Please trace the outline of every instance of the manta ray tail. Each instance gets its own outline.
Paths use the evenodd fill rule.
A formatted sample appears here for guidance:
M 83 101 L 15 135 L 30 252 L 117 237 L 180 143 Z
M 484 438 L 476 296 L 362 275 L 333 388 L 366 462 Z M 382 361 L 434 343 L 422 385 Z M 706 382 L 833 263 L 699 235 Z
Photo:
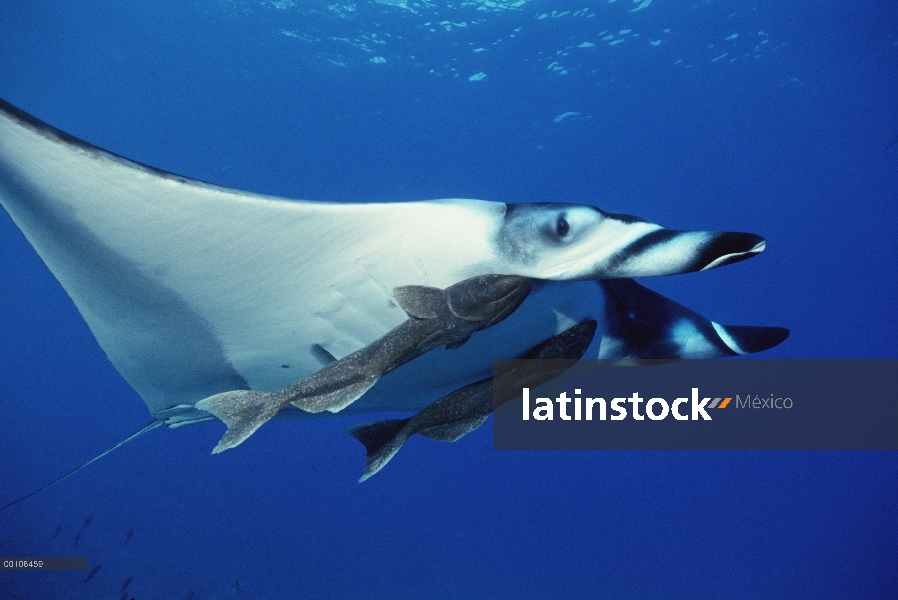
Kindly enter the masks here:
M 130 436 L 98 455 L 73 469 L 49 483 L 39 488 L 0 507 L 0 511 L 4 510 L 26 499 L 31 497 L 48 488 L 62 481 L 77 472 L 129 442 L 149 431 L 163 425 L 163 422 L 154 420 Z M 52 537 L 56 537 L 59 531 Z
M 403 445 L 409 436 L 402 434 L 402 430 L 410 419 L 392 419 L 361 424 L 352 427 L 346 431 L 361 442 L 366 447 L 366 467 L 362 476 L 359 480 L 360 483 L 371 477 L 384 467 Z
M 247 390 L 238 390 L 218 394 L 207 398 L 197 403 L 196 408 L 212 413 L 226 424 L 228 430 L 213 450 L 213 454 L 235 447 L 244 441 L 262 425 L 273 417 L 285 404 L 280 401 L 275 393 Z

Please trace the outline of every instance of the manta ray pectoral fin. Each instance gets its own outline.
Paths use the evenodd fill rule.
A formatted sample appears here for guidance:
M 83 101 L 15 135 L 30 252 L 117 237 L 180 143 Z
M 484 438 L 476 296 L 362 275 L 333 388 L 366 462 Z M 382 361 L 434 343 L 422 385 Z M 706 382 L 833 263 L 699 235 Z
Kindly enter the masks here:
M 401 308 L 412 317 L 422 319 L 430 319 L 435 318 L 445 309 L 446 301 L 444 290 L 426 286 L 411 285 L 393 288 L 394 297 Z
M 218 394 L 202 400 L 196 404 L 196 408 L 212 413 L 226 424 L 228 430 L 211 453 L 215 454 L 234 447 L 243 442 L 263 424 L 272 418 L 283 406 L 276 394 L 258 391 L 246 390 L 238 390 Z
M 349 428 L 347 432 L 361 442 L 366 447 L 366 468 L 359 482 L 364 481 L 375 474 L 386 465 L 408 439 L 408 435 L 400 435 L 403 429 L 410 419 L 392 419 L 360 424 Z
M 715 322 L 711 322 L 720 339 L 735 353 L 740 355 L 754 353 L 766 350 L 778 345 L 789 337 L 790 332 L 787 328 L 762 326 L 739 326 L 721 325 Z
M 686 359 L 727 357 L 758 352 L 776 346 L 788 337 L 789 330 L 777 327 L 722 326 L 664 296 L 653 291 L 630 279 L 600 280 L 599 285 L 606 291 L 605 325 L 598 358 L 605 359 Z

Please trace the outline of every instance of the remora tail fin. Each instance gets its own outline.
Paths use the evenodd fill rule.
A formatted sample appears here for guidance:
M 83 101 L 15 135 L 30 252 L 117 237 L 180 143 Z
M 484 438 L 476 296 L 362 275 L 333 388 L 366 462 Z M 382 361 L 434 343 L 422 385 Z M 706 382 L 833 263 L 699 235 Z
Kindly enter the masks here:
M 269 420 L 283 407 L 274 393 L 249 390 L 236 390 L 215 395 L 198 402 L 196 408 L 212 413 L 227 425 L 228 429 L 211 453 L 216 454 L 239 445 L 251 435 L 262 425 Z
M 400 435 L 403 429 L 410 419 L 392 419 L 360 424 L 349 428 L 347 432 L 361 442 L 366 447 L 366 468 L 359 481 L 361 483 L 379 471 L 398 451 L 409 437 L 408 435 Z

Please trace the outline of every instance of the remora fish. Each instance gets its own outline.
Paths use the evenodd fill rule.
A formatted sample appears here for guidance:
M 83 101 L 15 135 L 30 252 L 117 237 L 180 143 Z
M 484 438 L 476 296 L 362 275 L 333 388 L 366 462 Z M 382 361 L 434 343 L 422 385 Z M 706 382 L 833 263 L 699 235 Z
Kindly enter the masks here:
M 629 279 L 598 281 L 595 286 L 604 293 L 604 315 L 597 354 L 597 358 L 617 361 L 647 359 L 691 359 L 733 356 L 763 351 L 780 343 L 790 335 L 788 329 L 773 327 L 730 326 L 721 325 Z M 445 396 L 411 418 L 379 421 L 355 426 L 348 431 L 367 447 L 366 470 L 360 481 L 364 481 L 383 467 L 411 435 L 417 434 L 446 441 L 454 441 L 479 426 L 493 409 L 492 379 L 484 379 Z M 586 321 L 532 348 L 518 358 L 581 358 L 593 336 L 586 328 L 588 323 L 595 325 L 595 321 Z M 521 380 L 504 388 L 535 387 L 559 375 L 542 377 L 539 371 L 521 373 L 507 372 L 503 376 Z M 496 398 L 495 406 L 511 399 Z
M 196 408 L 216 414 L 228 427 L 228 431 L 213 451 L 217 453 L 239 444 L 289 403 L 309 412 L 337 412 L 352 403 L 374 385 L 385 374 L 437 347 L 457 348 L 466 342 L 472 334 L 500 322 L 517 309 L 530 292 L 531 284 L 528 279 L 514 276 L 484 275 L 460 282 L 444 290 L 422 286 L 405 286 L 394 289 L 395 300 L 411 317 L 373 343 L 325 367 L 316 373 L 284 389 L 272 392 L 238 390 L 219 394 L 197 403 Z
M 488 378 L 466 386 L 436 401 L 416 415 L 406 419 L 380 421 L 352 427 L 347 431 L 366 447 L 366 469 L 359 482 L 366 480 L 383 468 L 409 438 L 415 434 L 444 441 L 455 441 L 481 425 L 496 406 L 508 401 L 513 397 L 493 398 L 493 378 Z M 541 362 L 515 366 L 502 375 L 515 383 L 513 387 L 536 387 L 557 377 L 582 356 L 592 342 L 597 326 L 597 321 L 589 320 L 572 327 L 520 355 L 519 359 L 540 359 Z

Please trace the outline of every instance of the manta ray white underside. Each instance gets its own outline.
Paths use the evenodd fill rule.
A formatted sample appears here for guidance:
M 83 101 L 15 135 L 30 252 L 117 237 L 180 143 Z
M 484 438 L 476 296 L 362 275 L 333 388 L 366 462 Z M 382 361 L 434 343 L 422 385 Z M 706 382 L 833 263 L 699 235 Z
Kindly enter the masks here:
M 477 334 L 458 350 L 436 350 L 394 371 L 348 409 L 353 412 L 387 409 L 419 409 L 452 390 L 489 374 L 492 358 L 510 357 L 586 318 L 604 319 L 607 291 L 596 279 L 666 274 L 700 270 L 747 258 L 763 250 L 763 240 L 752 234 L 668 231 L 638 218 L 606 213 L 592 207 L 542 204 L 520 205 L 461 199 L 404 203 L 350 204 L 293 201 L 218 187 L 145 167 L 77 140 L 0 101 L 0 202 L 71 297 L 112 363 L 143 399 L 155 418 L 173 425 L 211 418 L 192 406 L 210 395 L 234 389 L 280 389 L 371 343 L 408 318 L 393 299 L 393 288 L 419 284 L 443 288 L 473 276 L 493 273 L 527 276 L 541 281 L 521 308 L 498 326 Z M 741 353 L 738 340 L 724 340 L 733 351 Z M 587 356 L 599 356 L 599 336 Z

